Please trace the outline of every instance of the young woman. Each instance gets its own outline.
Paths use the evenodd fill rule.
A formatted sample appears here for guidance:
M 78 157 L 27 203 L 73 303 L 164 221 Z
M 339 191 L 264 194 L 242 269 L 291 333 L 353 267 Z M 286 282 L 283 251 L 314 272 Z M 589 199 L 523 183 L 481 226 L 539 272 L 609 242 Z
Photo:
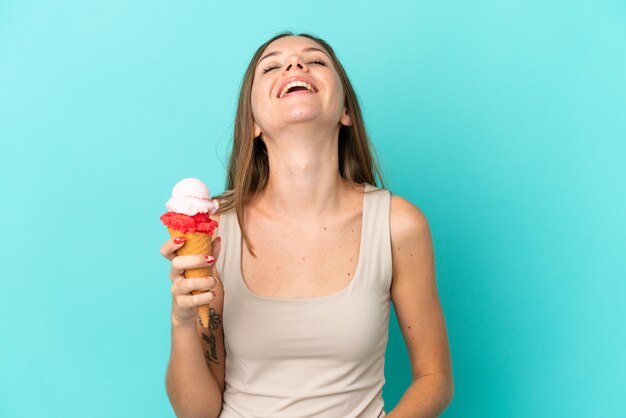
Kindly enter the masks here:
M 330 45 L 316 36 L 287 33 L 277 35 L 259 47 L 248 66 L 241 89 L 235 124 L 233 147 L 228 169 L 227 191 L 218 197 L 221 209 L 211 217 L 220 223 L 211 256 L 174 256 L 183 243 L 169 239 L 160 250 L 172 263 L 172 346 L 166 381 L 169 398 L 178 417 L 303 417 L 366 418 L 437 417 L 451 401 L 454 386 L 445 323 L 437 292 L 432 241 L 426 217 L 415 205 L 377 185 L 374 173 L 382 180 L 368 141 L 357 98 L 348 77 Z M 391 300 L 410 356 L 413 381 L 396 407 L 386 414 L 383 403 L 384 363 Z M 214 277 L 184 281 L 182 273 L 187 269 L 204 266 L 208 263 L 216 266 Z M 205 304 L 211 305 L 211 325 L 208 330 L 197 324 L 196 307 Z M 205 289 L 207 293 L 192 295 L 194 289 Z

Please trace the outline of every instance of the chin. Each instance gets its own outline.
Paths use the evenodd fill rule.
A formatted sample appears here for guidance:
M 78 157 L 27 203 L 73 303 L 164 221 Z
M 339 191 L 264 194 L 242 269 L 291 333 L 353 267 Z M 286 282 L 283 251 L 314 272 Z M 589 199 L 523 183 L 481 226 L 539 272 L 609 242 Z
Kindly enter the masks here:
M 293 111 L 288 112 L 285 119 L 289 122 L 290 121 L 294 122 L 295 121 L 320 121 L 323 119 L 321 114 L 318 112 L 312 112 L 308 110 L 304 109 L 300 110 L 296 109 L 291 110 Z

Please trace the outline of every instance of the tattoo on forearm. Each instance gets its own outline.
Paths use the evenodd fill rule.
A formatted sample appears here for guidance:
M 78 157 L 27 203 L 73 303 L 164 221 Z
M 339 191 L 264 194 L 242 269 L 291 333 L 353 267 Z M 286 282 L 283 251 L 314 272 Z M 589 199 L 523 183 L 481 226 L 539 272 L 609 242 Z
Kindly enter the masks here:
M 218 360 L 216 339 L 212 331 L 218 329 L 221 324 L 221 316 L 212 308 L 210 308 L 209 321 L 209 334 L 205 333 L 202 334 L 202 339 L 209 344 L 210 350 L 205 351 L 204 355 L 208 366 L 211 363 L 220 364 Z

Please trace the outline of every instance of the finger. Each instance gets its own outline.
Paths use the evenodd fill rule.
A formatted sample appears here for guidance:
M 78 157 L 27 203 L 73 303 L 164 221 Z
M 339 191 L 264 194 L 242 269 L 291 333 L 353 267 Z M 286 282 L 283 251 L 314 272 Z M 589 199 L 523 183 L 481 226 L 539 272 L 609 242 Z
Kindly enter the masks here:
M 171 288 L 172 294 L 179 296 L 191 294 L 191 292 L 200 290 L 205 291 L 210 291 L 216 288 L 217 282 L 216 278 L 210 277 L 206 277 L 204 278 L 195 278 L 193 279 L 177 278 L 174 282 Z
M 211 291 L 215 288 L 217 284 L 217 280 L 212 277 L 205 277 L 207 278 L 202 278 L 186 279 L 185 282 L 188 293 L 195 291 Z
M 216 260 L 218 259 L 221 248 L 221 237 L 218 236 L 213 240 L 212 245 L 212 249 L 211 254 Z
M 181 270 L 187 270 L 197 268 L 206 268 L 212 266 L 216 261 L 213 256 L 201 255 L 184 255 L 182 256 L 177 256 L 172 259 L 172 265 L 174 269 Z
M 184 278 L 184 270 L 180 270 L 176 269 L 172 266 L 170 270 L 169 277 L 172 282 L 177 279 L 180 278 Z
M 185 237 L 172 237 L 161 246 L 160 251 L 161 254 L 168 259 L 171 260 L 175 257 L 175 252 L 183 246 L 186 239 Z
M 215 297 L 215 295 L 212 291 L 208 291 L 208 292 L 191 295 L 192 304 L 195 306 L 199 306 L 209 304 Z
M 214 292 L 206 292 L 193 295 L 185 295 L 177 296 L 176 300 L 179 306 L 187 309 L 204 305 L 209 304 L 215 297 Z

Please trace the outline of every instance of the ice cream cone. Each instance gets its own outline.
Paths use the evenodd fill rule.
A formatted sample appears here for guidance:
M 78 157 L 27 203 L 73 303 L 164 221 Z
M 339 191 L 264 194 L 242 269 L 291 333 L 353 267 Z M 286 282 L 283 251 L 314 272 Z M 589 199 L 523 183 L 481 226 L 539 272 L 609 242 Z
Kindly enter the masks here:
M 175 253 L 178 255 L 211 255 L 212 243 L 211 235 L 205 233 L 189 232 L 185 233 L 168 227 L 168 230 L 172 238 L 181 236 L 186 238 L 184 245 Z M 205 268 L 200 268 L 185 270 L 184 275 L 186 279 L 192 279 L 212 276 L 210 267 Z M 198 314 L 201 324 L 205 328 L 209 328 L 209 315 L 210 305 L 202 305 L 198 307 Z M 207 291 L 195 290 L 191 294 L 201 294 Z
M 169 211 L 160 216 L 160 219 L 167 228 L 172 238 L 179 237 L 186 237 L 185 244 L 175 253 L 179 255 L 211 255 L 212 235 L 218 225 L 217 221 L 210 219 L 209 215 L 218 210 L 219 201 L 210 199 L 210 194 L 208 188 L 201 180 L 193 178 L 186 178 L 181 180 L 174 186 L 171 197 L 165 205 Z M 185 270 L 184 275 L 186 279 L 194 279 L 211 276 L 212 267 L 207 267 Z M 197 308 L 201 325 L 205 328 L 209 328 L 209 317 L 210 309 L 209 305 L 202 305 Z M 202 290 L 193 290 L 192 294 L 201 294 L 207 292 Z

